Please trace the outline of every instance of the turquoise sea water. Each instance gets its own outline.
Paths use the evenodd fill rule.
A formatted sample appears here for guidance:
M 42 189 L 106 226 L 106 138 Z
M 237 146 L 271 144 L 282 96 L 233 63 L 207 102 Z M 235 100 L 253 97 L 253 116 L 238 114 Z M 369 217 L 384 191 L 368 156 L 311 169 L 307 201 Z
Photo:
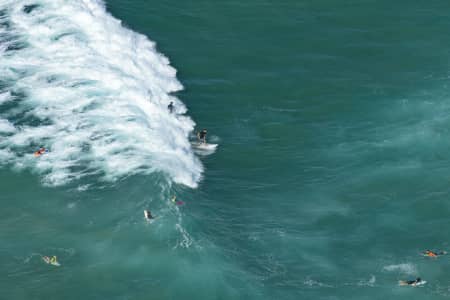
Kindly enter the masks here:
M 419 255 L 425 249 L 450 250 L 448 239 L 450 178 L 449 141 L 450 110 L 448 16 L 449 2 L 420 3 L 379 1 L 194 1 L 135 1 L 52 0 L 20 1 L 0 0 L 0 247 L 0 299 L 445 299 L 450 295 L 449 255 L 430 260 Z M 207 127 L 209 141 L 220 144 L 216 152 L 206 156 L 193 152 L 189 145 L 193 131 Z M 420 277 L 429 283 L 420 288 L 398 287 L 397 280 Z M 47 266 L 40 258 L 44 255 L 57 255 L 62 267 Z M 150 209 L 157 219 L 150 223 L 143 219 L 143 209 Z M 51 151 L 38 159 L 32 154 L 42 145 Z M 178 116 L 168 114 L 166 105 L 175 100 Z M 179 207 L 169 201 L 173 194 L 187 204 Z

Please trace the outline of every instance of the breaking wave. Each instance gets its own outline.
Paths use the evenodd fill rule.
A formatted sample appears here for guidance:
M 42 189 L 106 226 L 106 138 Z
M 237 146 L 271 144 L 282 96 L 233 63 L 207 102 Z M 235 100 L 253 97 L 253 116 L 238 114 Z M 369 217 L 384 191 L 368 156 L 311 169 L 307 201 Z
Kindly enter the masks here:
M 103 2 L 94 0 L 38 0 L 34 1 L 0 0 L 0 164 L 13 166 L 18 169 L 29 168 L 42 175 L 44 183 L 52 185 L 64 184 L 72 180 L 91 175 L 101 176 L 106 181 L 136 174 L 160 173 L 179 183 L 195 188 L 204 169 L 193 153 L 189 140 L 189 134 L 196 124 L 188 117 L 183 115 L 186 111 L 185 105 L 170 93 L 181 90 L 182 86 L 176 78 L 176 70 L 169 65 L 169 60 L 155 50 L 155 44 L 146 37 L 126 28 L 106 11 Z M 50 153 L 37 158 L 32 154 L 39 147 L 49 148 Z M 170 114 L 166 107 L 173 100 L 177 114 Z

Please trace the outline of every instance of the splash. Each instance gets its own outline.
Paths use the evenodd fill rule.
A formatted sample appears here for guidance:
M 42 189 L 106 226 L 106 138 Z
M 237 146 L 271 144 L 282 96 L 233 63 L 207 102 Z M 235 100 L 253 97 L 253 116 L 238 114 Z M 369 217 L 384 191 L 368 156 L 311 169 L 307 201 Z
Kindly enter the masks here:
M 188 138 L 195 124 L 189 117 L 182 116 L 186 111 L 185 105 L 171 94 L 183 88 L 176 78 L 176 70 L 170 66 L 167 58 L 155 50 L 155 44 L 143 35 L 134 32 L 122 26 L 121 22 L 106 12 L 103 2 L 94 0 L 38 0 L 34 1 L 0 0 L 0 152 L 1 164 L 10 164 L 19 169 L 29 168 L 42 175 L 45 184 L 58 185 L 87 176 L 93 175 L 113 181 L 125 176 L 158 172 L 176 182 L 195 188 L 204 169 L 192 151 Z M 47 147 L 51 152 L 36 159 L 32 153 L 39 147 Z M 168 113 L 167 106 L 173 100 L 177 114 Z

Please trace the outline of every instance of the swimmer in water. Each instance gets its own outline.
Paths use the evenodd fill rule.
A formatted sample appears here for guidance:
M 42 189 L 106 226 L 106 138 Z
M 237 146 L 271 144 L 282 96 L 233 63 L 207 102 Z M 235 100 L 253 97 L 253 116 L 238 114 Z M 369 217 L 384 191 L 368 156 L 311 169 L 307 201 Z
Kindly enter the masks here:
M 144 210 L 144 215 L 147 220 L 150 220 L 155 218 L 152 216 L 150 211 L 148 210 Z

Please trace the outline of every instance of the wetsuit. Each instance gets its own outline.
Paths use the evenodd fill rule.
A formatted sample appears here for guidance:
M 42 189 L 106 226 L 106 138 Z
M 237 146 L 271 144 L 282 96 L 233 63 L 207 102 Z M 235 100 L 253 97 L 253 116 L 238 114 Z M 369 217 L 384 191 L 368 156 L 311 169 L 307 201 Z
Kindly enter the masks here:
M 170 113 L 172 113 L 174 109 L 174 106 L 172 102 L 168 105 L 168 109 Z
M 206 143 L 206 139 L 207 131 L 205 130 L 203 130 L 198 133 L 198 137 L 201 142 Z
M 422 279 L 418 278 L 415 280 L 410 280 L 405 282 L 409 285 L 411 285 L 416 284 L 420 282 L 421 280 Z

